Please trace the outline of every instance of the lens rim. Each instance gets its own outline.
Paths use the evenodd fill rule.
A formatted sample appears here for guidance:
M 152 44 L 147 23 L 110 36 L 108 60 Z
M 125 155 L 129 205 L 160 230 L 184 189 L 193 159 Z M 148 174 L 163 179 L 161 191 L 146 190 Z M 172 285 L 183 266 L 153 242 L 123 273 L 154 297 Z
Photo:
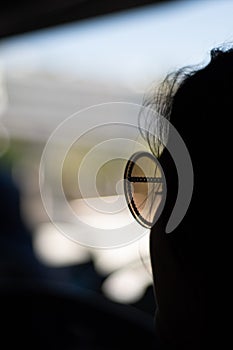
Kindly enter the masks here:
M 127 162 L 124 173 L 124 191 L 127 204 L 130 211 L 134 218 L 144 227 L 149 229 L 153 226 L 154 222 L 155 221 L 151 222 L 147 220 L 142 216 L 138 210 L 136 205 L 133 199 L 133 194 L 131 188 L 131 183 L 128 178 L 131 178 L 132 171 L 134 166 L 139 158 L 145 157 L 149 158 L 156 163 L 157 163 L 157 158 L 152 154 L 148 152 L 144 151 L 145 152 L 141 151 L 135 153 L 134 153 Z M 163 173 L 161 170 L 162 177 L 163 179 Z

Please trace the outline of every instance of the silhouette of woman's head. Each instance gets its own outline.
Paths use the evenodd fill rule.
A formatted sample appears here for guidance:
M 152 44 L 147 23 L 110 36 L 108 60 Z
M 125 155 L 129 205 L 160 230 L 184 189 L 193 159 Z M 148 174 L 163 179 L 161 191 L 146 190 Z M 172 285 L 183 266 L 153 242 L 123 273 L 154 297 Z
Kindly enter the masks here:
M 168 76 L 155 92 L 145 99 L 144 105 L 153 108 L 164 117 L 168 119 L 177 130 L 183 139 L 189 151 L 192 160 L 194 173 L 194 187 L 192 199 L 186 215 L 177 228 L 171 234 L 165 234 L 164 229 L 174 206 L 178 191 L 179 181 L 175 165 L 170 154 L 166 148 L 160 155 L 158 151 L 158 145 L 147 135 L 152 152 L 159 157 L 167 181 L 167 194 L 166 203 L 162 214 L 151 230 L 151 257 L 157 303 L 157 323 L 163 338 L 168 342 L 191 349 L 191 343 L 197 348 L 206 336 L 209 340 L 210 334 L 207 329 L 216 314 L 215 306 L 212 302 L 224 297 L 217 281 L 226 269 L 225 263 L 220 248 L 223 237 L 219 228 L 223 228 L 226 217 L 224 209 L 225 198 L 224 193 L 227 189 L 224 183 L 227 176 L 227 163 L 222 161 L 224 155 L 230 154 L 227 148 L 229 143 L 230 127 L 229 122 L 233 108 L 233 49 L 213 49 L 210 54 L 210 61 L 204 66 L 186 67 Z

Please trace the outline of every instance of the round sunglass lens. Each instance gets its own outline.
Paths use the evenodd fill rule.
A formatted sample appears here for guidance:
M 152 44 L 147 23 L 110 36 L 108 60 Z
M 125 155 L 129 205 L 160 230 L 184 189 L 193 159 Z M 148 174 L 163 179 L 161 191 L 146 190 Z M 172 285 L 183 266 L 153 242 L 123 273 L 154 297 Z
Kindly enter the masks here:
M 156 159 L 152 154 L 145 152 L 138 152 L 131 157 L 127 163 L 124 176 L 125 182 L 125 194 L 128 206 L 131 212 L 140 224 L 148 228 L 152 227 L 155 219 L 158 208 L 162 198 L 163 188 L 163 175 Z

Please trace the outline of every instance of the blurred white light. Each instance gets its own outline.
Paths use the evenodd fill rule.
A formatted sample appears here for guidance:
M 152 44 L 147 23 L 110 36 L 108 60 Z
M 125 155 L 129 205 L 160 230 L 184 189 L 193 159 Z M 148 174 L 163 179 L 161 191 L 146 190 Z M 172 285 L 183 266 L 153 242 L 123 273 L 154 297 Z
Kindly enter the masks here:
M 142 298 L 148 286 L 152 285 L 152 279 L 147 272 L 144 267 L 141 265 L 134 267 L 129 266 L 129 267 L 112 273 L 104 282 L 102 286 L 102 290 L 105 295 L 112 300 L 117 302 L 124 303 L 132 303 L 136 302 Z
M 33 242 L 35 253 L 41 261 L 46 264 L 52 266 L 63 266 L 82 263 L 86 262 L 90 260 L 90 253 L 88 249 L 73 242 L 61 234 L 52 223 L 44 223 L 44 224 L 40 224 L 33 237 Z
M 146 265 L 145 270 L 150 273 L 149 254 L 149 229 L 148 234 L 144 235 L 141 239 L 126 246 L 121 247 L 113 249 L 101 250 L 100 249 L 94 250 L 92 252 L 94 263 L 96 269 L 99 273 L 108 274 L 123 268 L 136 262 Z

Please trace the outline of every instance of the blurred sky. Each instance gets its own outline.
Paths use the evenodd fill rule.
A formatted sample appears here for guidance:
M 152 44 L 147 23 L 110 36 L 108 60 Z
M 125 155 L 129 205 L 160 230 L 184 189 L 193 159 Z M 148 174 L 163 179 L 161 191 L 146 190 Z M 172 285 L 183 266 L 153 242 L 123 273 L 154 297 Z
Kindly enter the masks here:
M 74 76 L 80 79 L 103 81 L 144 89 L 149 83 L 167 72 L 183 65 L 198 63 L 208 59 L 207 52 L 212 47 L 226 42 L 233 41 L 233 0 L 186 0 L 170 2 L 166 4 L 149 6 L 95 19 L 91 19 L 40 31 L 3 40 L 0 43 L 0 60 L 9 73 L 16 70 L 37 70 Z

